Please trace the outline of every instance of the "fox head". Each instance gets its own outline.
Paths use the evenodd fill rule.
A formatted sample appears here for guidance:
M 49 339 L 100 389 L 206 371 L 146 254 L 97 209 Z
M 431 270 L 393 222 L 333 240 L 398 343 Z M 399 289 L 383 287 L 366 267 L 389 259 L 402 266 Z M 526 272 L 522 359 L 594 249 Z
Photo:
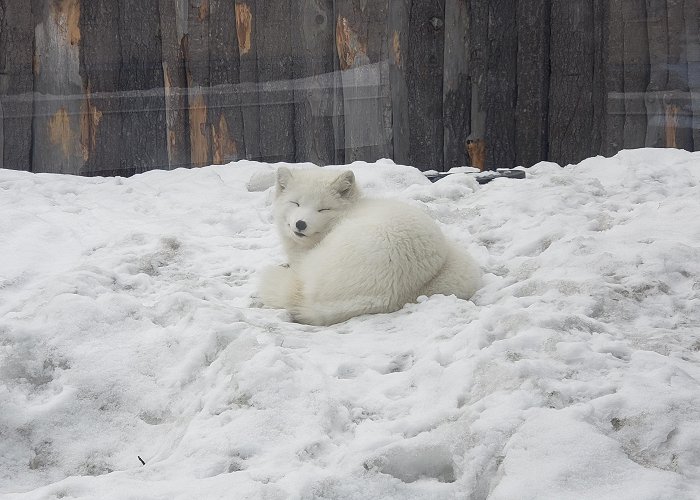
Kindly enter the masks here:
M 275 217 L 278 229 L 287 247 L 291 247 L 301 250 L 311 248 L 320 242 L 343 216 L 346 211 L 359 199 L 360 193 L 353 172 L 348 170 L 342 172 L 320 168 L 297 170 L 293 171 L 285 167 L 280 167 L 277 171 Z

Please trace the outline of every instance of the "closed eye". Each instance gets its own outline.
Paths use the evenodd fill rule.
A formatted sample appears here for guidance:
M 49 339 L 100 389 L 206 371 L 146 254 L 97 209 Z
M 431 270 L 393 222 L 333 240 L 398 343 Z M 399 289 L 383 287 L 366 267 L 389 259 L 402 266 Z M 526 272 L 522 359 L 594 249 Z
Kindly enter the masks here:
M 298 207 L 300 206 L 298 202 L 292 201 L 289 202 L 291 203 Z
M 318 212 L 323 212 L 332 210 L 329 208 L 325 208 L 323 209 L 319 209 Z

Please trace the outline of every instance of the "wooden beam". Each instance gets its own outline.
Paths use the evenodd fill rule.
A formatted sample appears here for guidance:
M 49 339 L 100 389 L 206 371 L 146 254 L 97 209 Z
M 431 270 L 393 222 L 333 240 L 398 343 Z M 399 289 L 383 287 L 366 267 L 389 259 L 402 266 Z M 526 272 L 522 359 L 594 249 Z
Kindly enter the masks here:
M 445 51 L 445 13 L 443 3 L 430 0 L 413 0 L 411 4 L 408 40 L 409 44 L 406 65 L 406 75 L 408 90 L 408 105 L 410 129 L 410 146 L 409 163 L 422 170 L 432 169 L 443 170 L 444 158 L 443 86 Z
M 32 125 L 33 103 L 32 93 L 34 89 L 33 70 L 34 13 L 31 4 L 26 5 L 20 2 L 0 2 L 0 133 L 0 168 L 20 170 L 32 170 Z
M 519 1 L 517 7 L 517 35 L 518 39 L 517 62 L 517 100 L 515 112 L 515 136 L 516 164 L 528 167 L 547 158 L 548 150 L 549 67 L 550 0 L 533 0 L 527 2 Z
M 550 42 L 551 65 L 549 123 L 549 159 L 559 163 L 574 163 L 597 153 L 593 148 L 593 137 L 594 47 L 594 12 L 591 2 L 584 0 L 552 1 Z
M 470 45 L 469 44 L 469 14 L 468 3 L 462 0 L 445 0 L 444 29 L 443 96 L 443 169 L 448 170 L 453 167 L 468 165 L 469 161 L 466 142 L 471 131 L 470 122 L 471 88 L 468 66 Z

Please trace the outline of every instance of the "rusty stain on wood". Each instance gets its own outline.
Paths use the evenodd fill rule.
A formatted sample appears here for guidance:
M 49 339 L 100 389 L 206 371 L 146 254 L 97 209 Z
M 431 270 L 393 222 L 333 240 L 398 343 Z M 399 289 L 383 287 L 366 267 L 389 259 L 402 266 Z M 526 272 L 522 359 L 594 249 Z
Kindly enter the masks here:
M 213 159 L 213 164 L 223 164 L 233 160 L 237 152 L 237 146 L 235 141 L 230 135 L 228 125 L 224 115 L 222 113 L 217 124 L 212 124 Z
M 665 136 L 666 138 L 666 147 L 671 148 L 677 148 L 677 139 L 678 117 L 680 110 L 680 106 L 671 104 L 666 106 Z
M 198 10 L 198 19 L 201 23 L 202 22 L 209 16 L 209 0 L 201 0 Z
M 400 36 L 398 32 L 394 30 L 392 40 L 392 53 L 395 65 L 398 67 L 402 67 L 401 51 Z
M 235 13 L 237 34 L 240 54 L 245 55 L 251 50 L 252 14 L 250 8 L 246 3 L 235 3 Z
M 466 140 L 466 146 L 467 150 L 470 160 L 470 166 L 477 168 L 482 171 L 485 169 L 485 164 L 486 152 L 485 141 L 482 139 L 476 139 L 474 140 Z
M 65 108 L 61 106 L 49 120 L 48 123 L 49 138 L 52 144 L 60 147 L 65 159 L 70 157 L 72 132 L 70 127 L 69 116 Z
M 363 43 L 355 32 L 353 32 L 347 19 L 339 15 L 336 24 L 336 47 L 341 69 L 345 70 L 353 67 L 358 53 L 366 56 L 366 43 Z
M 65 36 L 69 44 L 76 47 L 80 41 L 81 35 L 79 23 L 80 19 L 80 0 L 52 0 L 50 7 L 55 23 L 58 27 L 60 32 Z
M 209 151 L 209 143 L 207 135 L 207 107 L 203 95 L 196 95 L 190 103 L 189 111 L 190 127 L 191 159 L 193 165 L 199 167 L 208 165 Z
M 81 147 L 83 160 L 87 162 L 94 151 L 97 144 L 97 132 L 103 113 L 96 107 L 92 103 L 90 97 L 90 91 L 88 87 L 86 94 L 87 94 L 85 101 L 81 105 L 81 115 L 80 119 L 81 135 Z

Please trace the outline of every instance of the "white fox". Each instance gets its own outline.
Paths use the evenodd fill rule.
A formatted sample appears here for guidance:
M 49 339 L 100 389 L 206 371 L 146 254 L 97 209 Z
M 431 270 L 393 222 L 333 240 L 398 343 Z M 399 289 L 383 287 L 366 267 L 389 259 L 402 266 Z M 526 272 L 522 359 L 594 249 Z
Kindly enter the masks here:
M 291 171 L 283 166 L 277 170 L 276 197 L 274 204 L 275 221 L 289 260 L 289 266 L 275 266 L 265 269 L 262 274 L 259 293 L 263 304 L 268 307 L 288 309 L 295 321 L 313 325 L 331 325 L 362 314 L 394 312 L 422 295 L 443 294 L 469 299 L 480 286 L 482 271 L 471 256 L 446 239 L 437 225 L 426 213 L 408 204 L 396 201 L 362 198 L 352 171 L 340 171 L 318 168 Z

